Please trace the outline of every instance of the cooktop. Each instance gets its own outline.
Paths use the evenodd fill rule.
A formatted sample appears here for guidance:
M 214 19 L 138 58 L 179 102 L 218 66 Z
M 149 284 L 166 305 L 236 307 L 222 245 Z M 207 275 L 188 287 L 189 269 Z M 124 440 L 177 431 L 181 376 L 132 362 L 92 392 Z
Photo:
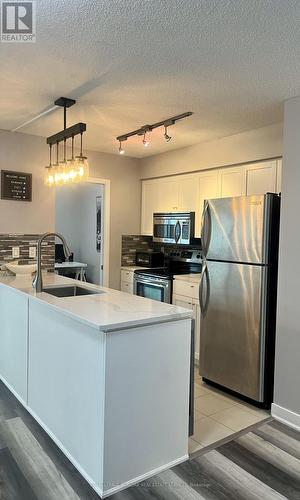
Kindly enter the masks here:
M 194 264 L 196 265 L 180 266 L 173 266 L 161 268 L 153 268 L 149 269 L 137 270 L 134 273 L 137 275 L 144 275 L 156 277 L 162 277 L 168 279 L 173 279 L 174 275 L 191 274 L 200 274 L 202 268 L 201 264 Z

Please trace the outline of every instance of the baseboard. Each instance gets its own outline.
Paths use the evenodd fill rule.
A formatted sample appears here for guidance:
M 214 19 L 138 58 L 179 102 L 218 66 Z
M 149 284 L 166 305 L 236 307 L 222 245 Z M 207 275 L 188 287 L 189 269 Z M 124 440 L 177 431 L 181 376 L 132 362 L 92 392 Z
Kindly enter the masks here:
M 124 483 L 123 483 L 108 490 L 104 491 L 101 497 L 104 498 L 108 497 L 131 486 L 135 485 L 147 479 L 173 467 L 182 463 L 189 459 L 189 455 L 187 454 L 169 463 L 155 469 Z
M 298 431 L 300 431 L 300 415 L 292 411 L 273 403 L 271 409 L 271 414 L 274 419 L 279 421 L 289 426 Z

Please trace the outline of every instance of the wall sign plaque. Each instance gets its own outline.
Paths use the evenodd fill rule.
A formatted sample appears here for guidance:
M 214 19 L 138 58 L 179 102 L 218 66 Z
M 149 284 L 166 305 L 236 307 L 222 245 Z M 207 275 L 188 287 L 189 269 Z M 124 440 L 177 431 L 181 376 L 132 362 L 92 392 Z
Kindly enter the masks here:
M 1 170 L 1 199 L 3 200 L 26 201 L 32 202 L 32 174 L 28 173 L 18 172 L 13 171 Z

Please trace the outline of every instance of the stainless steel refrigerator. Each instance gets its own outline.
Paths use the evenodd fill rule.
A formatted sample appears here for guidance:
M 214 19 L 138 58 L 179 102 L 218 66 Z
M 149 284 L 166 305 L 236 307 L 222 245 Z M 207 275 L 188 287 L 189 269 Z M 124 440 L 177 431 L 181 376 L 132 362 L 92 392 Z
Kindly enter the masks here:
M 278 242 L 280 207 L 280 197 L 275 194 L 262 195 L 206 200 L 204 206 L 201 235 L 204 260 L 199 292 L 201 315 L 200 338 L 200 373 L 204 379 L 231 390 L 266 406 L 272 401 L 275 339 Z

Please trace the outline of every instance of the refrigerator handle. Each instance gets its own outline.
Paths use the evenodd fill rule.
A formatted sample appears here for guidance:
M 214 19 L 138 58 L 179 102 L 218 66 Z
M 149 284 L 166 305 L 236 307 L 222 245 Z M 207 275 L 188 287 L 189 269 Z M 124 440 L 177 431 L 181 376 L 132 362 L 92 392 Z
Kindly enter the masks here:
M 201 240 L 202 250 L 205 257 L 207 256 L 207 254 L 209 247 L 211 235 L 211 217 L 209 204 L 207 199 L 204 202 L 204 207 L 202 215 L 201 230 Z
M 199 288 L 199 302 L 201 315 L 203 315 L 204 310 L 203 297 L 203 286 L 204 278 L 207 266 L 207 265 L 205 262 L 202 267 L 201 278 L 200 277 Z
M 207 264 L 205 268 L 206 284 L 206 297 L 203 314 L 203 317 L 205 317 L 207 312 L 210 298 L 210 279 L 209 272 Z
M 199 286 L 199 299 L 200 311 L 203 318 L 205 317 L 208 308 L 210 296 L 210 280 L 208 268 L 206 262 L 203 266 Z M 206 294 L 205 303 L 203 303 L 203 289 L 204 277 L 206 281 Z

